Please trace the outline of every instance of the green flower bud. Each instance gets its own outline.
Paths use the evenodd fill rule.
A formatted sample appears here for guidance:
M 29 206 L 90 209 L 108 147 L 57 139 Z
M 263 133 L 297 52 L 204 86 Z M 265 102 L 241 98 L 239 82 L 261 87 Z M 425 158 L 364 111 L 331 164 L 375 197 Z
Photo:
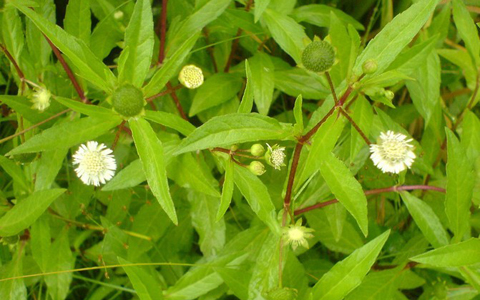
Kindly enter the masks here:
M 121 115 L 127 118 L 133 117 L 138 115 L 143 112 L 143 108 L 146 103 L 143 94 L 141 90 L 130 84 L 124 84 L 115 90 L 112 96 L 112 104 L 115 111 Z
M 375 72 L 376 72 L 378 66 L 376 60 L 374 59 L 369 59 L 365 61 L 362 66 L 362 69 L 365 74 L 372 74 Z
M 233 152 L 237 151 L 239 147 L 237 147 L 239 146 L 235 144 L 230 147 L 230 151 L 234 151 Z
M 254 175 L 259 176 L 263 175 L 266 172 L 265 167 L 261 162 L 257 161 L 252 161 L 248 167 L 248 168 Z
M 334 63 L 335 59 L 335 52 L 332 46 L 328 42 L 322 41 L 314 41 L 308 45 L 305 49 L 302 54 L 302 63 L 304 67 L 308 70 L 315 72 L 324 72 L 331 68 Z
M 393 100 L 393 99 L 395 95 L 393 91 L 389 90 L 385 90 L 384 95 L 388 100 Z
M 253 156 L 260 156 L 264 154 L 265 152 L 265 147 L 264 149 L 263 145 L 257 143 L 251 146 L 250 151 Z
M 297 299 L 297 290 L 290 288 L 278 288 L 271 290 L 267 295 L 267 299 L 270 300 L 293 300 Z

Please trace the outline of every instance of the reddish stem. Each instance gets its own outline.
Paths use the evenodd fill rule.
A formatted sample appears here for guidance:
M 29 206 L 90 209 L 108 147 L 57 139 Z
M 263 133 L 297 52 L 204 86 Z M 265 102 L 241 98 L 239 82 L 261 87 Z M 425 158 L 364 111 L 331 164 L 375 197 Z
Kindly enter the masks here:
M 356 130 L 361 136 L 363 138 L 367 145 L 370 145 L 371 143 L 368 138 L 358 126 L 355 122 L 343 108 L 340 108 L 340 112 L 344 115 Z
M 114 150 L 115 149 L 119 139 L 120 135 L 121 132 L 124 127 L 124 126 L 126 122 L 124 119 L 119 126 L 115 136 L 114 140 L 112 144 L 112 150 Z
M 21 81 L 21 88 L 22 94 L 25 87 L 25 78 L 24 74 L 17 63 L 13 57 L 4 45 L 0 44 L 0 47 L 10 61 L 13 65 Z
M 177 108 L 182 118 L 188 121 L 188 118 L 185 113 L 181 105 L 179 98 L 178 98 L 172 85 L 169 81 L 167 84 L 167 89 L 172 91 L 170 95 L 174 101 Z
M 444 193 L 447 191 L 444 189 L 439 187 L 424 185 L 408 185 L 406 186 L 395 186 L 384 188 L 370 190 L 364 191 L 365 195 L 370 195 L 383 193 L 390 192 L 394 192 L 414 190 L 430 190 Z M 295 211 L 294 215 L 299 215 L 304 213 L 315 209 L 324 207 L 339 202 L 336 198 L 325 202 L 320 203 L 300 209 Z
M 57 58 L 61 64 L 75 88 L 76 91 L 83 103 L 90 103 L 90 102 L 86 97 L 83 90 L 76 79 L 76 78 L 68 65 L 57 47 L 52 43 L 48 37 L 44 35 L 45 38 L 49 44 Z
M 339 101 L 337 97 L 333 83 L 333 82 L 330 75 L 328 71 L 326 72 L 325 73 L 326 77 L 329 84 L 329 86 L 333 96 L 336 107 L 337 106 L 339 105 Z
M 158 64 L 162 64 L 165 57 L 165 48 L 166 32 L 167 14 L 167 10 L 168 0 L 162 0 L 162 8 L 161 12 L 159 25 L 160 29 L 160 47 L 159 51 Z

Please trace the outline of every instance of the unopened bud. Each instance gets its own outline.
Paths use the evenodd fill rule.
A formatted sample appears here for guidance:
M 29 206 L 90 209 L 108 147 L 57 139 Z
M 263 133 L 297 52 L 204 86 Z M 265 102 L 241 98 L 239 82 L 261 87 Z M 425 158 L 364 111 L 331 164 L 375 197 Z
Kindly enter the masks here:
M 304 50 L 302 54 L 302 63 L 304 67 L 308 70 L 315 72 L 324 72 L 330 69 L 334 63 L 335 59 L 335 52 L 332 46 L 328 42 L 324 41 L 314 41 L 307 46 Z
M 374 59 L 369 59 L 365 61 L 362 66 L 362 69 L 365 74 L 372 74 L 375 72 L 376 72 L 378 66 L 376 60 Z
M 264 149 L 263 145 L 257 143 L 251 146 L 250 151 L 253 156 L 262 156 L 265 152 L 265 147 Z
M 393 91 L 389 90 L 385 90 L 384 95 L 387 99 L 392 100 L 393 100 L 393 99 L 395 95 Z
M 265 167 L 261 162 L 257 161 L 252 161 L 248 167 L 248 168 L 254 175 L 259 176 L 263 175 L 265 172 Z

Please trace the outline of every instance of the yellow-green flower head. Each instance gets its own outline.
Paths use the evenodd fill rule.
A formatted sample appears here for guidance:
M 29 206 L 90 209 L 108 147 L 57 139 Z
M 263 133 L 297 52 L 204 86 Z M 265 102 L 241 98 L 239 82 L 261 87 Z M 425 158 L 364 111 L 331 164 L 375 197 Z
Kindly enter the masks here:
M 31 101 L 33 104 L 32 108 L 42 112 L 50 106 L 50 101 L 51 95 L 50 91 L 45 88 L 41 87 L 37 89 L 36 90 L 33 95 Z
M 410 143 L 413 139 L 407 139 L 407 136 L 400 133 L 396 133 L 392 131 L 389 131 L 381 133 L 377 144 L 373 144 L 370 146 L 371 158 L 375 165 L 384 173 L 394 173 L 398 174 L 407 168 L 410 168 L 416 156 L 413 151 L 413 147 Z
M 308 70 L 318 73 L 328 71 L 333 65 L 335 61 L 335 53 L 334 49 L 328 42 L 324 41 L 312 41 L 304 50 L 302 54 L 302 63 L 304 67 Z
M 204 78 L 203 73 L 201 69 L 194 65 L 187 65 L 182 68 L 182 69 L 179 74 L 178 78 L 181 84 L 190 89 L 195 89 L 199 87 L 203 84 L 204 80 Z
M 306 239 L 314 237 L 312 236 L 314 235 L 310 233 L 314 231 L 314 230 L 301 225 L 302 223 L 302 219 L 299 219 L 294 225 L 290 225 L 288 228 L 284 228 L 283 236 L 282 237 L 284 241 L 290 244 L 293 250 L 294 250 L 300 245 L 308 249 L 309 247 L 308 243 Z
M 267 145 L 268 149 L 265 155 L 265 159 L 267 163 L 273 167 L 278 170 L 280 170 L 282 166 L 285 166 L 284 159 L 285 161 L 286 155 L 284 152 L 285 151 L 285 147 L 281 147 L 278 145 L 274 145 L 273 147 L 268 144 Z

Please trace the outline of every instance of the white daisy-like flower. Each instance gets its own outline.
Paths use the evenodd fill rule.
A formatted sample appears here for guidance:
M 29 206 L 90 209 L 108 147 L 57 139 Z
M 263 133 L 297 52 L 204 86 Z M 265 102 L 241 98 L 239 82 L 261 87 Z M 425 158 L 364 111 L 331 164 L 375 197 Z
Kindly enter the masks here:
M 393 173 L 397 174 L 408 168 L 410 168 L 416 156 L 413 150 L 414 146 L 409 143 L 413 140 L 406 138 L 408 137 L 400 133 L 396 133 L 392 131 L 388 131 L 385 133 L 381 132 L 378 143 L 370 145 L 371 158 L 375 165 L 376 166 L 385 173 Z
M 286 154 L 284 153 L 285 149 L 285 147 L 281 147 L 277 145 L 274 145 L 273 147 L 268 144 L 267 145 L 268 149 L 265 155 L 265 160 L 266 158 L 267 163 L 274 167 L 275 169 L 280 170 L 282 166 L 285 166 L 284 161 L 286 157 Z
M 179 78 L 178 78 L 181 84 L 190 89 L 195 89 L 199 87 L 203 84 L 204 80 L 204 78 L 203 73 L 201 69 L 194 65 L 187 65 L 182 68 L 182 69 L 179 74 Z
M 309 247 L 307 239 L 313 237 L 313 234 L 311 234 L 314 230 L 301 225 L 302 223 L 302 219 L 300 219 L 293 225 L 289 225 L 289 228 L 284 228 L 283 237 L 282 235 L 283 240 L 291 245 L 293 250 L 294 250 L 300 245 L 308 249 Z
M 75 170 L 77 175 L 85 184 L 90 185 L 98 186 L 105 183 L 114 176 L 116 168 L 116 162 L 113 155 L 110 153 L 114 152 L 103 144 L 99 144 L 95 141 L 90 141 L 85 144 L 82 144 L 73 156 L 74 159 L 73 164 L 78 166 Z
M 42 112 L 50 106 L 50 100 L 51 94 L 49 90 L 45 88 L 38 88 L 34 93 L 31 101 L 33 104 L 32 108 L 38 110 Z

